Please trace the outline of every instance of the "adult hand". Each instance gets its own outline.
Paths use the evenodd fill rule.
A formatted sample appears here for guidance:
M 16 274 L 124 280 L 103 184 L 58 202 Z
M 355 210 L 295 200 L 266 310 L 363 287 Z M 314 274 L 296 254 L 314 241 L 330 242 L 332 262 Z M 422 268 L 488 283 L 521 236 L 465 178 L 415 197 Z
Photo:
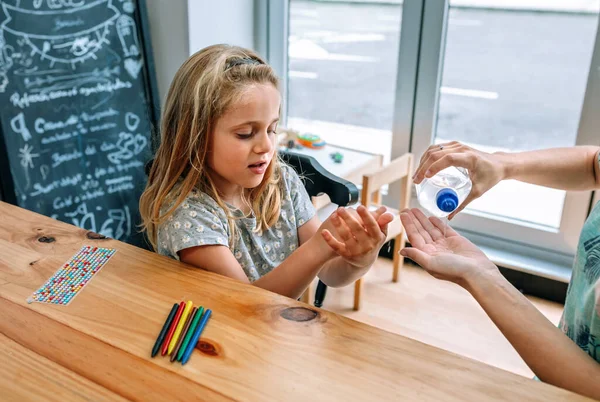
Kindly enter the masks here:
M 460 235 L 445 223 L 436 217 L 427 218 L 419 209 L 408 209 L 401 212 L 400 217 L 410 243 L 412 247 L 401 250 L 402 255 L 414 261 L 436 278 L 451 281 L 463 286 L 474 276 L 486 272 L 498 271 L 497 267 L 487 258 L 483 252 L 467 239 Z
M 505 161 L 501 154 L 497 153 L 492 154 L 480 151 L 455 141 L 449 143 L 432 145 L 428 149 L 423 155 L 413 177 L 414 184 L 419 184 L 426 178 L 430 178 L 442 170 L 451 166 L 465 168 L 468 170 L 472 185 L 471 191 L 465 200 L 461 203 L 457 209 L 450 214 L 448 218 L 451 219 L 471 202 L 481 196 L 505 177 Z

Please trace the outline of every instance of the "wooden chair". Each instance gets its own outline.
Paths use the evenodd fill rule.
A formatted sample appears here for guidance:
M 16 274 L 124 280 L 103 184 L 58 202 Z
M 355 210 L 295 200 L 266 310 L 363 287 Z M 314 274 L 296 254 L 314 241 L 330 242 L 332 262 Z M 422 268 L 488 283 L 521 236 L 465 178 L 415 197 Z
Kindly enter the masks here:
M 388 210 L 393 213 L 395 217 L 388 227 L 388 233 L 386 241 L 394 239 L 393 262 L 393 272 L 392 281 L 397 283 L 400 269 L 402 267 L 404 259 L 398 252 L 404 247 L 406 240 L 403 228 L 400 222 L 399 216 L 399 212 L 404 209 L 409 207 L 412 185 L 412 166 L 413 158 L 412 154 L 407 153 L 372 173 L 363 176 L 363 180 L 361 198 L 361 204 L 368 209 L 377 209 L 381 204 L 381 187 L 395 182 L 400 181 L 401 190 L 399 210 L 395 210 L 388 207 Z M 360 309 L 363 278 L 355 282 L 354 299 L 354 304 L 353 309 L 356 311 Z

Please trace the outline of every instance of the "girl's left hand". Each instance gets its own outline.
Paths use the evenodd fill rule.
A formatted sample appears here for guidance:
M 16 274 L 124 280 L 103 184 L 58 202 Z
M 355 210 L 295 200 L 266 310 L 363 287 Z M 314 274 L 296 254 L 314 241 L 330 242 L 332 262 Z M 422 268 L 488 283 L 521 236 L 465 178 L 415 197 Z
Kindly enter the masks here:
M 352 209 L 340 208 L 333 214 L 331 218 L 336 234 L 339 238 L 335 237 L 330 230 L 326 229 L 322 230 L 322 236 L 330 247 L 340 256 L 351 265 L 360 268 L 365 268 L 371 265 L 377 257 L 380 249 L 384 242 L 387 236 L 387 226 L 393 219 L 393 215 L 383 207 L 372 213 L 368 211 L 365 207 L 361 205 L 355 211 Z

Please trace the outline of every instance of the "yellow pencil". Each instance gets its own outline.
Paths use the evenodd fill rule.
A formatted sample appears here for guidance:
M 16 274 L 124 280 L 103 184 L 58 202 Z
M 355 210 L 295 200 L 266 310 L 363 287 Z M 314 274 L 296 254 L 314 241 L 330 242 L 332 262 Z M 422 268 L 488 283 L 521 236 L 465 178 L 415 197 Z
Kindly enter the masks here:
M 168 355 L 170 355 L 174 349 L 180 336 L 181 332 L 189 314 L 191 312 L 193 305 L 192 301 L 187 301 L 183 311 L 182 315 L 176 328 L 168 348 Z

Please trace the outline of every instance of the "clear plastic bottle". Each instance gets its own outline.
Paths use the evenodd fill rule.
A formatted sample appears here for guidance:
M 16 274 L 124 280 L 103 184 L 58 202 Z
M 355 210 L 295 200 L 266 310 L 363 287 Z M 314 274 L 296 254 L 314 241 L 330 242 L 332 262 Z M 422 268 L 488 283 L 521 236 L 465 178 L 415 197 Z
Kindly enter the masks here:
M 439 218 L 447 217 L 451 213 L 466 199 L 472 188 L 472 184 L 467 170 L 462 168 L 450 167 L 439 172 L 431 178 L 424 179 L 420 184 L 416 185 L 416 190 L 419 204 L 431 214 Z

